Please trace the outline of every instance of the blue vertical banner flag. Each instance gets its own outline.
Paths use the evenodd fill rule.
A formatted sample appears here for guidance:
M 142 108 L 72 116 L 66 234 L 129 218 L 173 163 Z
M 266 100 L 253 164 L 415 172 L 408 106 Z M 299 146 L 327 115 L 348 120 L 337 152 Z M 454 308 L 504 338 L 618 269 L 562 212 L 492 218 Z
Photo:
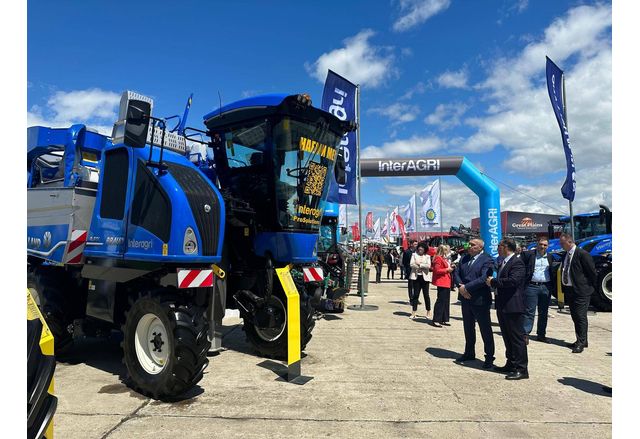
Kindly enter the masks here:
M 562 70 L 550 59 L 546 56 L 546 75 L 548 92 L 551 102 L 561 133 L 565 154 L 567 169 L 567 175 L 564 183 L 561 189 L 562 196 L 571 202 L 573 202 L 575 195 L 576 184 L 575 175 L 575 166 L 570 144 L 569 134 L 566 122 L 566 111 L 564 103 L 564 92 L 563 87 L 564 75 Z
M 329 112 L 341 120 L 356 121 L 356 98 L 357 86 L 329 69 L 325 84 L 323 94 L 321 109 Z M 344 185 L 340 185 L 336 182 L 334 176 L 331 180 L 327 197 L 327 201 L 353 205 L 357 205 L 356 194 L 356 173 L 357 169 L 356 162 L 357 153 L 356 148 L 356 131 L 351 131 L 342 138 L 340 145 L 340 151 L 343 155 L 345 162 L 346 181 Z

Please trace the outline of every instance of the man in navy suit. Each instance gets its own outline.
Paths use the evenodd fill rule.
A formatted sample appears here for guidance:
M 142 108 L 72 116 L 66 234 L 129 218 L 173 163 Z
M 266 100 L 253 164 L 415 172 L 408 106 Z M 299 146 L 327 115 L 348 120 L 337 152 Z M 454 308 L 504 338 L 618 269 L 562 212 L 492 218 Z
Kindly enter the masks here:
M 503 239 L 498 246 L 498 253 L 503 259 L 499 266 L 497 278 L 487 277 L 486 284 L 491 287 L 496 289 L 496 310 L 506 350 L 506 364 L 502 367 L 494 367 L 495 371 L 507 373 L 506 379 L 513 380 L 528 379 L 528 359 L 524 328 L 525 300 L 525 286 L 527 271 L 524 262 L 515 255 L 516 243 L 510 239 Z
M 476 338 L 475 325 L 477 321 L 484 344 L 485 361 L 482 368 L 489 369 L 493 367 L 495 348 L 491 324 L 490 308 L 492 301 L 490 288 L 485 283 L 486 278 L 493 273 L 494 261 L 488 254 L 483 253 L 484 243 L 481 239 L 472 239 L 469 244 L 468 252 L 458 263 L 453 273 L 454 277 L 454 283 L 458 289 L 461 303 L 465 341 L 465 347 L 464 354 L 455 361 L 461 363 L 475 359 L 475 344 Z

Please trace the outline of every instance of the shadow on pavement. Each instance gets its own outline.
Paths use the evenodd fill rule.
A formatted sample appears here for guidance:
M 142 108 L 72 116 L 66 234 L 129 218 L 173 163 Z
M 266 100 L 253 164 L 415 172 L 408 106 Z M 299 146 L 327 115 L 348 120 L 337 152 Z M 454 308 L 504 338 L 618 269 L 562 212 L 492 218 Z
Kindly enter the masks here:
M 410 305 L 410 303 L 406 301 L 389 301 L 388 303 L 392 304 L 409 305 Z
M 323 317 L 324 320 L 332 321 L 335 320 L 342 320 L 343 318 L 337 315 L 333 314 L 324 314 Z
M 269 370 L 275 373 L 279 377 L 285 379 L 287 378 L 287 366 L 272 360 L 266 360 L 256 365 Z
M 604 391 L 602 384 L 587 380 L 577 378 L 569 377 L 565 377 L 558 379 L 558 382 L 564 385 L 570 386 L 582 391 L 596 395 L 611 397 L 611 394 Z
M 409 312 L 400 311 L 397 311 L 393 312 L 394 315 L 403 316 L 407 317 L 411 315 Z
M 441 348 L 429 347 L 427 347 L 424 351 L 437 358 L 451 359 L 455 359 L 459 357 L 460 357 L 461 354 L 456 352 Z

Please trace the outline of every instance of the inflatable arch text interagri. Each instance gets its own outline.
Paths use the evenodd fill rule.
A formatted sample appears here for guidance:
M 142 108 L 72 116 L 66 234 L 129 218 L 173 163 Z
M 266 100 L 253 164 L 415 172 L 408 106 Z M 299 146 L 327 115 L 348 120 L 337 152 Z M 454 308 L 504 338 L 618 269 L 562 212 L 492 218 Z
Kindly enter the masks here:
M 480 234 L 485 243 L 485 251 L 493 257 L 497 257 L 497 247 L 501 237 L 500 198 L 500 193 L 498 187 L 486 177 L 468 160 L 464 157 L 428 157 L 430 158 L 374 159 L 360 159 L 360 171 L 362 177 L 380 177 L 454 175 L 478 196 L 480 207 Z

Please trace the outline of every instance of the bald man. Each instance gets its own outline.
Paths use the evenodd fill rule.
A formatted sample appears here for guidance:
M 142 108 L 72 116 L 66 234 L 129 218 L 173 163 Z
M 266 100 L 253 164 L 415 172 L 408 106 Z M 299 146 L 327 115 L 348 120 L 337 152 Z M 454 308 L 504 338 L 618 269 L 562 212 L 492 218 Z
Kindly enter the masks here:
M 465 339 L 465 347 L 464 354 L 455 361 L 459 363 L 475 360 L 475 343 L 476 339 L 475 324 L 478 323 L 484 346 L 485 361 L 483 365 L 483 369 L 492 369 L 494 360 L 495 348 L 492 331 L 490 309 L 492 301 L 491 291 L 485 281 L 487 277 L 493 274 L 494 262 L 491 256 L 483 252 L 485 243 L 480 239 L 471 239 L 467 253 L 459 262 L 453 273 L 455 286 L 458 288 L 462 309 L 463 323 Z

